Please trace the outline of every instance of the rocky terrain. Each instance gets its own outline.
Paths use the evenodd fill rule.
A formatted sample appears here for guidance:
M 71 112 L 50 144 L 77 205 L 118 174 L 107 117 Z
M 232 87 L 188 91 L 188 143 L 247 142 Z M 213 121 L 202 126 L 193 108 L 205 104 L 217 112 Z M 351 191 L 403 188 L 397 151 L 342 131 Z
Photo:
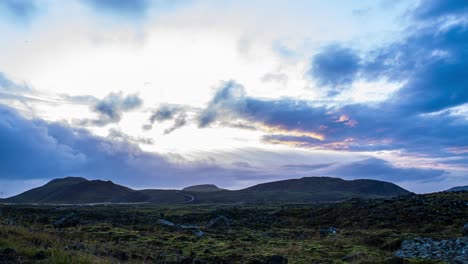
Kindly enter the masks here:
M 408 195 L 385 199 L 362 199 L 354 198 L 343 202 L 322 204 L 244 205 L 165 205 L 145 204 L 123 205 L 67 206 L 0 205 L 0 263 L 390 263 L 466 263 L 466 236 L 468 232 L 468 192 L 444 192 L 425 195 Z

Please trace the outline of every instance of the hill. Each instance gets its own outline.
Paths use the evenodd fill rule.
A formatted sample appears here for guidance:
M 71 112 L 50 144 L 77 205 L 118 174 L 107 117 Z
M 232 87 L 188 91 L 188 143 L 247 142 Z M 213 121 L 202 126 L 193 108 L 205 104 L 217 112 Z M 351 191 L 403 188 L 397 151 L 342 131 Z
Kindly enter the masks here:
M 126 203 L 145 202 L 159 204 L 176 204 L 187 203 L 210 204 L 257 204 L 290 203 L 313 203 L 342 201 L 352 198 L 381 198 L 403 195 L 411 193 L 396 185 L 388 182 L 369 180 L 355 180 L 349 181 L 338 178 L 324 177 L 309 177 L 271 182 L 259 184 L 245 189 L 232 191 L 221 189 L 214 185 L 207 184 L 191 186 L 180 190 L 159 190 L 155 189 L 135 190 L 116 184 L 110 181 L 92 180 L 76 177 L 68 177 L 61 179 L 55 179 L 43 186 L 29 190 L 16 196 L 8 198 L 2 201 L 8 203 L 52 203 L 61 204 L 102 203 L 106 202 L 117 203 Z
M 334 192 L 381 196 L 394 196 L 408 194 L 408 191 L 392 183 L 382 181 L 361 179 L 359 180 L 344 180 L 340 178 L 324 177 L 306 177 L 298 179 L 291 179 L 265 183 L 259 184 L 246 189 L 244 190 L 253 191 L 277 191 L 300 192 L 315 193 Z
M 468 185 L 466 186 L 459 186 L 451 188 L 445 191 L 449 192 L 464 191 L 468 191 Z
M 145 194 L 120 185 L 118 185 L 110 181 L 94 180 L 90 181 L 86 179 L 77 177 L 68 177 L 66 178 L 53 180 L 41 187 L 35 188 L 13 197 L 5 199 L 5 202 L 14 203 L 90 203 L 113 202 L 139 202 L 147 200 L 149 198 Z
M 196 192 L 212 192 L 220 191 L 224 190 L 220 188 L 215 185 L 211 184 L 203 184 L 201 185 L 195 185 L 184 188 L 183 191 Z

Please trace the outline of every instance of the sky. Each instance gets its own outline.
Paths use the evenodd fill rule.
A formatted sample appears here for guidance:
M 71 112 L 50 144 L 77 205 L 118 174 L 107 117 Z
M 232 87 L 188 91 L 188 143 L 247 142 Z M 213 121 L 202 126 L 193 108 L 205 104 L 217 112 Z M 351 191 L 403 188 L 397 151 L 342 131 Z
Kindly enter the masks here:
M 0 197 L 7 197 L 43 184 L 54 178 L 73 176 L 113 181 L 136 189 L 155 188 L 180 188 L 195 184 L 212 183 L 224 188 L 239 189 L 263 182 L 309 176 L 329 176 L 347 179 L 373 179 L 393 182 L 415 193 L 440 191 L 468 183 L 468 0 L 332 0 L 262 1 L 136 0 L 0 0 Z

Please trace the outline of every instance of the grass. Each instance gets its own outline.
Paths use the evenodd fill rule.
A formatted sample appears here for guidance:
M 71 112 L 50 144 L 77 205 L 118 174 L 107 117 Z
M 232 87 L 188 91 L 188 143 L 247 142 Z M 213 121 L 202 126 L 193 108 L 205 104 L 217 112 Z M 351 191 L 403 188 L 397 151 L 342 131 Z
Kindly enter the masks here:
M 353 255 L 358 256 L 350 263 L 441 263 L 436 261 L 409 259 L 394 259 L 393 254 L 405 238 L 424 237 L 440 239 L 461 236 L 461 228 L 468 217 L 467 205 L 468 193 L 464 192 L 413 196 L 388 200 L 363 200 L 353 199 L 342 203 L 314 205 L 235 206 L 231 205 L 203 206 L 188 205 L 166 206 L 145 205 L 127 206 L 66 207 L 54 206 L 0 205 L 0 221 L 15 219 L 15 225 L 0 225 L 0 262 L 6 249 L 13 249 L 15 253 L 14 259 L 19 263 L 192 263 L 197 260 L 201 263 L 269 263 L 269 256 L 280 255 L 288 258 L 289 263 L 344 263 L 343 257 Z M 160 217 L 178 224 L 190 224 L 199 225 L 206 235 L 198 239 L 190 230 L 178 230 L 155 224 Z M 70 212 L 74 212 L 81 217 L 81 225 L 65 228 L 55 228 L 51 223 Z M 232 221 L 231 230 L 204 228 L 207 221 L 223 214 Z M 322 237 L 318 231 L 321 227 L 336 227 L 339 233 Z

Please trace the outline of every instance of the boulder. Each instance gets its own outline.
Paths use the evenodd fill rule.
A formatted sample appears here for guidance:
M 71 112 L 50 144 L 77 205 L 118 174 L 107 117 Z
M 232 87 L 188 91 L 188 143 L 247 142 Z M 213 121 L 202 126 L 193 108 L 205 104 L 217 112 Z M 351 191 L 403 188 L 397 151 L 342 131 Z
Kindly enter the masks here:
M 329 235 L 333 235 L 337 233 L 339 231 L 334 227 L 331 227 L 327 228 L 320 228 L 319 231 L 321 237 L 324 237 Z
M 406 258 L 413 258 L 428 259 L 439 260 L 451 263 L 468 263 L 468 237 L 459 237 L 461 238 L 456 238 L 444 240 L 434 240 L 430 238 L 418 238 L 410 240 L 404 240 L 401 245 L 400 249 L 395 252 L 395 257 Z
M 171 227 L 175 227 L 177 226 L 173 223 L 167 220 L 162 219 L 158 219 L 157 222 L 157 224 L 166 226 Z
M 5 219 L 3 222 L 4 225 L 16 225 L 16 221 L 12 218 L 7 218 L 9 219 Z
M 61 218 L 53 223 L 54 227 L 59 228 L 71 227 L 76 226 L 81 223 L 81 220 L 79 216 L 74 213 L 70 213 Z

